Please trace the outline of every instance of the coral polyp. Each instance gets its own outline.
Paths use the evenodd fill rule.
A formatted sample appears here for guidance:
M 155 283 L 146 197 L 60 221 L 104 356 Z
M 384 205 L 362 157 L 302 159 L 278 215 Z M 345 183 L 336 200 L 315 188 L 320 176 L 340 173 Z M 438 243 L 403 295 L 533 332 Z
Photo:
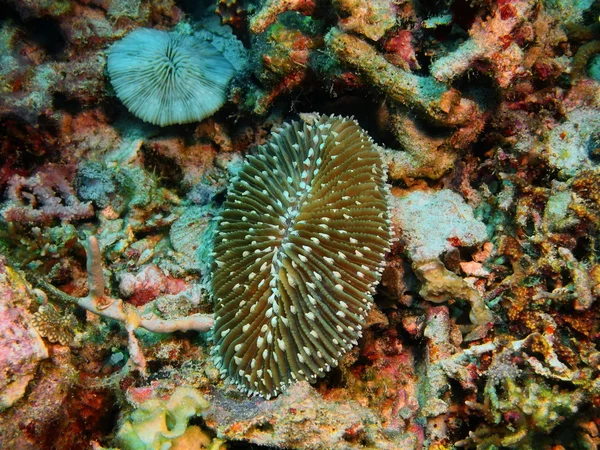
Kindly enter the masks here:
M 215 247 L 213 286 L 215 300 L 214 352 L 218 369 L 244 391 L 269 398 L 276 395 L 296 380 L 314 381 L 337 365 L 341 357 L 358 342 L 372 303 L 371 295 L 379 278 L 385 254 L 389 250 L 390 231 L 382 161 L 373 143 L 354 121 L 338 117 L 320 116 L 313 125 L 294 121 L 275 133 L 267 145 L 259 147 L 247 162 L 230 190 L 222 212 Z

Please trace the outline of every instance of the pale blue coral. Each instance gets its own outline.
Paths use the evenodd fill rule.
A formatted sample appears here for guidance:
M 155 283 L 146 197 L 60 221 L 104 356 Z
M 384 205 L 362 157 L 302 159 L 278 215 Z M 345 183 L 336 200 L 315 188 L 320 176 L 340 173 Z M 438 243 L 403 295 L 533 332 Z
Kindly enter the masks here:
M 139 28 L 135 30 L 111 47 L 108 54 L 107 69 L 113 86 L 118 97 L 133 114 L 145 121 L 162 126 L 200 121 L 216 112 L 226 101 L 227 86 L 235 71 L 233 67 L 222 54 L 206 41 L 195 36 L 152 29 Z

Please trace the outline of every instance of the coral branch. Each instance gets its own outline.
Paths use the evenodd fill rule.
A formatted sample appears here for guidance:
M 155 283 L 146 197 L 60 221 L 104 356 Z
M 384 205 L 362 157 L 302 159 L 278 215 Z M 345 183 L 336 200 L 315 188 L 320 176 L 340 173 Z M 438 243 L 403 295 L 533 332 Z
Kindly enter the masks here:
M 402 70 L 387 61 L 375 48 L 359 38 L 342 32 L 334 28 L 329 33 L 326 38 L 327 45 L 340 60 L 360 71 L 363 76 L 380 89 L 394 101 L 414 108 L 431 120 L 442 125 L 453 126 L 466 124 L 477 112 L 477 107 L 473 101 L 463 98 L 459 92 L 448 88 L 443 84 L 430 77 L 419 76 Z
M 88 273 L 89 296 L 99 299 L 104 297 L 105 284 L 102 269 L 102 265 L 100 264 L 101 258 L 101 254 L 96 237 L 90 236 L 88 240 L 87 255 L 87 263 L 86 265 Z
M 250 20 L 250 29 L 252 33 L 257 34 L 264 32 L 269 26 L 275 22 L 280 14 L 287 11 L 296 11 L 307 16 L 312 14 L 316 6 L 316 2 L 312 0 L 268 0 L 264 5 Z
M 90 218 L 94 213 L 93 208 L 90 202 L 81 202 L 77 196 L 71 184 L 72 172 L 69 167 L 60 165 L 48 164 L 34 175 L 27 178 L 16 174 L 9 180 L 6 195 L 8 200 L 0 211 L 0 215 L 7 222 L 14 222 L 18 224 L 24 224 L 28 226 L 49 224 L 55 221 L 66 223 L 78 220 Z
M 525 20 L 533 6 L 532 2 L 524 1 L 506 2 L 496 10 L 487 20 L 476 22 L 469 32 L 471 38 L 464 43 L 455 51 L 446 56 L 440 58 L 431 65 L 431 73 L 436 80 L 443 82 L 447 82 L 463 73 L 472 66 L 476 59 L 493 58 L 496 53 L 507 53 L 506 42 L 517 26 Z
M 580 311 L 589 309 L 592 305 L 595 299 L 592 293 L 592 281 L 584 265 L 580 263 L 569 249 L 560 246 L 557 251 L 566 262 L 569 270 L 570 270 L 573 281 L 575 298 L 574 309 Z
M 438 179 L 451 170 L 460 154 L 460 150 L 467 148 L 477 137 L 482 130 L 485 122 L 482 115 L 475 117 L 466 125 L 455 131 L 451 130 L 446 136 L 439 135 L 431 136 L 414 117 L 399 110 L 390 113 L 390 120 L 391 130 L 404 151 L 386 150 L 384 152 L 389 171 L 389 177 L 393 180 L 401 179 L 410 177 Z
M 163 319 L 155 317 L 143 317 L 135 307 L 125 303 L 120 299 L 113 298 L 104 294 L 104 279 L 101 262 L 101 254 L 96 237 L 89 237 L 87 245 L 87 260 L 89 293 L 86 297 L 78 298 L 67 294 L 45 281 L 37 279 L 32 281 L 42 288 L 65 302 L 73 303 L 95 314 L 121 322 L 136 329 L 140 327 L 152 332 L 161 333 L 169 333 L 177 331 L 188 331 L 192 330 L 204 332 L 210 330 L 214 322 L 211 315 L 197 314 L 182 318 L 170 319 Z

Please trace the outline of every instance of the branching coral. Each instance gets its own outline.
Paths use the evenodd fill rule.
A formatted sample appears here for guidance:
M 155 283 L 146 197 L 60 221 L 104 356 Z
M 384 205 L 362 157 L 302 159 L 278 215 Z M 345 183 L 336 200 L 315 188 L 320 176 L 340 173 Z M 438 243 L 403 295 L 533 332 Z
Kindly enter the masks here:
M 474 446 L 478 449 L 486 449 L 491 445 L 502 446 L 519 446 L 519 448 L 536 448 L 536 436 L 546 436 L 570 416 L 574 415 L 588 401 L 585 389 L 574 387 L 569 389 L 561 388 L 554 382 L 558 380 L 578 385 L 584 380 L 577 380 L 578 374 L 571 372 L 558 358 L 553 347 L 554 338 L 552 334 L 533 333 L 524 339 L 512 342 L 497 352 L 487 372 L 487 381 L 483 392 L 484 400 L 482 404 L 469 401 L 467 406 L 485 416 L 487 424 L 470 433 L 469 438 L 457 443 L 458 447 L 469 447 Z M 523 359 L 530 368 L 518 367 Z M 539 359 L 531 354 L 543 354 L 543 360 Z
M 167 319 L 142 316 L 134 306 L 125 303 L 120 299 L 111 297 L 105 294 L 105 283 L 101 261 L 102 257 L 96 238 L 92 236 L 88 238 L 87 249 L 87 262 L 89 293 L 86 297 L 80 298 L 73 297 L 42 280 L 29 277 L 30 281 L 48 293 L 65 302 L 74 304 L 95 314 L 115 320 L 124 324 L 128 332 L 130 350 L 132 361 L 141 371 L 145 372 L 145 361 L 133 332 L 138 328 L 142 328 L 157 333 L 169 333 L 177 331 L 207 331 L 213 326 L 213 319 L 210 315 L 196 314 L 181 318 Z
M 308 77 L 310 72 L 311 60 L 315 50 L 322 46 L 322 36 L 314 32 L 309 21 L 304 22 L 294 21 L 290 19 L 272 26 L 264 33 L 256 37 L 254 43 L 256 50 L 253 57 L 258 61 L 253 71 L 264 87 L 259 91 L 253 94 L 255 101 L 254 111 L 259 114 L 264 114 L 271 106 L 276 97 L 292 90 L 303 83 Z
M 350 34 L 344 33 L 337 29 L 332 29 L 326 37 L 327 45 L 341 61 L 358 70 L 368 81 L 384 91 L 391 100 L 415 109 L 421 113 L 428 119 L 441 125 L 452 126 L 464 125 L 478 113 L 478 108 L 473 101 L 465 98 L 457 91 L 451 89 L 432 78 L 413 74 L 402 70 L 387 61 L 383 55 L 377 52 L 375 48 L 357 37 Z
M 213 319 L 207 315 L 198 314 L 183 318 L 167 320 L 154 317 L 150 318 L 142 317 L 135 308 L 125 304 L 121 300 L 105 295 L 105 286 L 99 246 L 95 237 L 90 237 L 88 241 L 87 256 L 87 263 L 89 290 L 88 296 L 81 298 L 71 297 L 58 289 L 44 282 L 38 282 L 52 294 L 64 301 L 75 304 L 95 314 L 113 319 L 126 324 L 130 330 L 140 327 L 158 333 L 168 333 L 176 331 L 186 331 L 190 330 L 207 331 L 213 326 Z
M 279 15 L 287 11 L 296 11 L 309 16 L 315 9 L 317 4 L 317 0 L 268 0 L 258 12 L 251 17 L 250 22 L 250 30 L 256 34 L 266 31 L 267 27 L 274 23 Z
M 243 5 L 241 0 L 218 0 L 215 12 L 221 18 L 221 24 L 230 26 L 236 30 L 243 30 L 247 25 L 247 12 Z
M 233 107 L 194 127 L 173 127 L 163 130 L 134 119 L 113 106 L 104 76 L 106 45 L 135 30 L 109 50 L 109 72 L 114 51 L 130 37 L 155 35 L 183 18 L 173 0 L 65 1 L 10 0 L 12 19 L 2 24 L 3 103 L 0 107 L 0 185 L 11 180 L 22 188 L 5 190 L 4 217 L 15 219 L 2 231 L 2 250 L 55 300 L 70 302 L 65 309 L 26 296 L 13 299 L 15 289 L 0 263 L 0 292 L 8 293 L 0 358 L 9 369 L 1 379 L 0 447 L 11 448 L 9 439 L 34 439 L 45 435 L 38 422 L 19 420 L 23 403 L 49 404 L 44 392 L 63 391 L 57 411 L 71 411 L 80 391 L 65 390 L 61 379 L 102 386 L 123 397 L 138 411 L 121 413 L 120 447 L 153 444 L 174 448 L 211 445 L 203 427 L 212 427 L 218 436 L 282 448 L 446 448 L 453 446 L 534 448 L 550 443 L 595 448 L 599 405 L 600 84 L 586 77 L 599 60 L 597 9 L 590 0 L 525 1 L 263 0 L 241 4 L 240 0 L 216 0 L 222 19 L 236 27 L 245 49 L 229 53 L 230 32 L 215 31 L 219 16 L 204 20 L 198 2 L 178 1 L 186 15 L 176 30 L 203 29 L 185 36 L 165 31 L 164 57 L 145 69 L 191 69 L 180 59 L 177 43 L 209 41 L 238 72 L 229 92 Z M 289 125 L 266 140 L 273 126 L 309 107 L 322 111 L 352 114 L 387 149 L 377 148 L 354 123 L 337 118 L 299 115 L 306 124 Z M 167 398 L 177 385 L 188 385 L 211 393 L 211 406 L 205 410 L 199 392 L 176 393 L 170 397 L 189 409 L 174 413 Z M 96 426 L 100 413 L 81 414 L 94 439 L 108 443 L 108 429 Z M 56 51 L 34 38 L 32 23 L 48 26 L 55 36 Z M 48 414 L 62 436 L 74 436 L 72 415 Z M 158 332 L 190 329 L 205 332 L 215 322 L 213 359 L 208 356 L 206 335 Z M 88 243 L 88 284 L 78 238 L 96 232 Z M 398 238 L 392 241 L 381 286 L 376 286 L 389 247 L 388 215 Z M 272 399 L 247 398 L 219 380 L 222 375 L 245 392 Z M 214 294 L 216 320 L 198 313 L 209 309 L 207 293 Z M 248 145 L 265 144 L 242 163 Z M 387 170 L 394 189 L 389 198 L 383 179 Z M 64 173 L 64 179 L 38 177 L 40 173 Z M 168 107 L 153 121 L 166 123 Z M 111 287 L 101 264 L 110 264 Z M 74 326 L 65 312 L 77 308 Z M 225 201 L 228 172 L 234 179 Z M 45 442 L 60 448 L 51 432 Z M 339 145 L 357 152 L 336 154 Z
M 511 37 L 516 27 L 525 21 L 533 6 L 532 2 L 518 0 L 499 3 L 493 12 L 484 20 L 478 20 L 469 30 L 470 38 L 457 49 L 448 55 L 437 59 L 431 66 L 431 74 L 437 80 L 446 83 L 464 72 L 472 66 L 477 59 L 489 59 L 493 61 L 501 56 L 505 58 L 512 53 L 516 54 L 508 57 L 516 60 L 516 66 L 520 64 L 523 56 L 522 51 L 517 44 L 511 42 Z M 499 72 L 505 78 L 499 79 L 501 87 L 507 87 L 514 77 L 518 75 L 519 70 L 504 70 Z
M 66 223 L 91 217 L 93 213 L 92 205 L 88 202 L 84 203 L 79 200 L 69 181 L 71 174 L 67 167 L 50 165 L 29 178 L 16 175 L 11 178 L 8 184 L 7 195 L 8 201 L 0 212 L 5 222 L 13 222 L 24 225 L 41 224 L 49 225 L 56 220 Z
M 414 74 L 391 63 L 371 45 L 357 37 L 334 28 L 326 36 L 327 47 L 343 64 L 352 68 L 367 82 L 382 92 L 390 102 L 389 113 L 390 128 L 405 152 L 386 151 L 386 159 L 389 164 L 391 178 L 426 177 L 437 179 L 453 168 L 458 154 L 476 140 L 484 125 L 484 118 L 475 102 L 463 96 L 458 90 L 451 88 L 431 77 Z M 428 132 L 427 127 L 433 125 L 438 128 L 434 134 Z

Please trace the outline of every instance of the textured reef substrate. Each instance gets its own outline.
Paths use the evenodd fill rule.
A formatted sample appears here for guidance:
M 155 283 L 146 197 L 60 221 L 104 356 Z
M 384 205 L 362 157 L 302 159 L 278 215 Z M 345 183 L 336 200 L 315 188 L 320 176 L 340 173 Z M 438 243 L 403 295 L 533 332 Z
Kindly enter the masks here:
M 600 329 L 598 302 L 600 294 L 600 6 L 590 0 L 491 1 L 341 0 L 3 0 L 0 10 L 0 448 L 13 449 L 381 449 L 596 449 L 600 441 Z

